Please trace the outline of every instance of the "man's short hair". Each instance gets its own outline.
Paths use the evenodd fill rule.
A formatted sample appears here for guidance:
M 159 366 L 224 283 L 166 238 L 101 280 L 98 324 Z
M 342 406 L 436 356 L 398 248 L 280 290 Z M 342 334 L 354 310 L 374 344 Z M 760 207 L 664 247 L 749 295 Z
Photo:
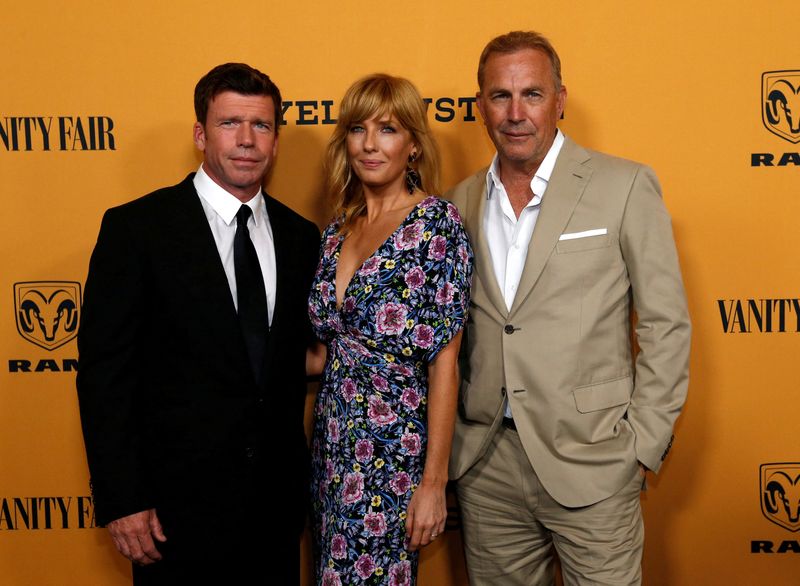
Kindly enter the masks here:
M 228 91 L 243 95 L 258 96 L 267 96 L 272 98 L 275 111 L 275 133 L 277 134 L 282 123 L 282 100 L 280 91 L 267 75 L 256 69 L 244 63 L 226 63 L 215 67 L 199 80 L 195 88 L 194 97 L 194 104 L 197 121 L 205 125 L 210 102 L 219 94 Z
M 479 88 L 483 88 L 485 64 L 489 57 L 495 53 L 507 54 L 528 49 L 543 51 L 550 58 L 555 84 L 557 89 L 561 87 L 561 64 L 558 54 L 548 39 L 539 33 L 532 31 L 512 31 L 491 40 L 484 49 L 480 57 L 477 76 Z

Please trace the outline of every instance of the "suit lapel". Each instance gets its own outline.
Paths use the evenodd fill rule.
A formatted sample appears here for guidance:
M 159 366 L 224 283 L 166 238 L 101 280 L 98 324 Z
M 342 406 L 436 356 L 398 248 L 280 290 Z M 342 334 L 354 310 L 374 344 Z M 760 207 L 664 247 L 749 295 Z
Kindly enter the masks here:
M 581 197 L 591 175 L 591 169 L 583 164 L 590 158 L 589 153 L 566 137 L 560 152 L 541 205 L 542 205 L 528 249 L 525 265 L 509 316 L 512 317 L 532 291 L 546 263 L 553 251 L 577 204 Z
M 176 212 L 170 215 L 171 227 L 176 248 L 184 250 L 180 256 L 186 260 L 175 268 L 175 280 L 185 287 L 187 298 L 198 308 L 197 319 L 205 322 L 212 331 L 210 339 L 218 341 L 219 353 L 229 353 L 229 364 L 235 365 L 240 362 L 239 367 L 251 371 L 228 281 L 205 212 L 192 182 L 192 174 L 182 183 Z
M 491 303 L 497 311 L 500 318 L 504 320 L 508 312 L 503 296 L 496 279 L 490 251 L 484 227 L 484 221 L 487 200 L 485 172 L 481 171 L 477 176 L 475 181 L 470 184 L 467 195 L 467 212 L 465 216 L 466 226 L 474 247 L 477 279 L 481 282 L 482 288 Z

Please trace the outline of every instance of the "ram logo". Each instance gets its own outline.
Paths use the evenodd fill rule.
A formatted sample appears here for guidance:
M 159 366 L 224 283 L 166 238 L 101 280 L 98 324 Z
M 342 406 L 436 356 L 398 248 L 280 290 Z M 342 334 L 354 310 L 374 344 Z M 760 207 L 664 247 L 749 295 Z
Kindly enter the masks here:
M 768 520 L 791 531 L 800 531 L 800 461 L 791 463 L 777 463 L 761 464 L 760 471 L 761 506 L 763 513 Z
M 769 131 L 792 143 L 800 143 L 800 70 L 769 71 L 762 74 L 762 119 L 765 126 Z
M 81 302 L 81 285 L 77 282 L 46 281 L 14 283 L 15 312 L 17 328 L 21 336 L 30 342 L 47 350 L 53 350 L 71 341 L 77 334 Z

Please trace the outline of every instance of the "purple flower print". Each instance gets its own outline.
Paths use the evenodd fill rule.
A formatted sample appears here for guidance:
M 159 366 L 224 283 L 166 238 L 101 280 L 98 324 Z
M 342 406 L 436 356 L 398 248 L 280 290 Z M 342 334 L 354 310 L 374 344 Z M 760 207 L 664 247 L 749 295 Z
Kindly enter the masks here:
M 368 411 L 368 415 L 372 423 L 381 426 L 387 425 L 393 423 L 398 418 L 392 410 L 388 403 L 387 403 L 377 396 L 370 396 L 368 400 L 369 406 Z
M 446 252 L 446 239 L 440 235 L 436 235 L 431 240 L 429 244 L 428 253 L 428 258 L 438 261 L 444 259 Z
M 356 472 L 345 474 L 342 489 L 342 503 L 349 505 L 360 501 L 363 495 L 364 481 L 363 474 Z
M 377 311 L 376 316 L 376 326 L 379 333 L 390 335 L 397 335 L 403 332 L 406 326 L 406 319 L 408 308 L 404 305 L 392 302 L 383 304 Z

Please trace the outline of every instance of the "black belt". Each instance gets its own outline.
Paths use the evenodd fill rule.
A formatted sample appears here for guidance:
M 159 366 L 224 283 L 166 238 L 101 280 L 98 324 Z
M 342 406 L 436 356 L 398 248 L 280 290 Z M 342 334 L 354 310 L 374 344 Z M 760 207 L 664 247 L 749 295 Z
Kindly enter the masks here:
M 502 426 L 508 429 L 512 430 L 516 432 L 517 431 L 517 427 L 515 422 L 513 418 L 505 417 L 504 417 L 502 421 Z

